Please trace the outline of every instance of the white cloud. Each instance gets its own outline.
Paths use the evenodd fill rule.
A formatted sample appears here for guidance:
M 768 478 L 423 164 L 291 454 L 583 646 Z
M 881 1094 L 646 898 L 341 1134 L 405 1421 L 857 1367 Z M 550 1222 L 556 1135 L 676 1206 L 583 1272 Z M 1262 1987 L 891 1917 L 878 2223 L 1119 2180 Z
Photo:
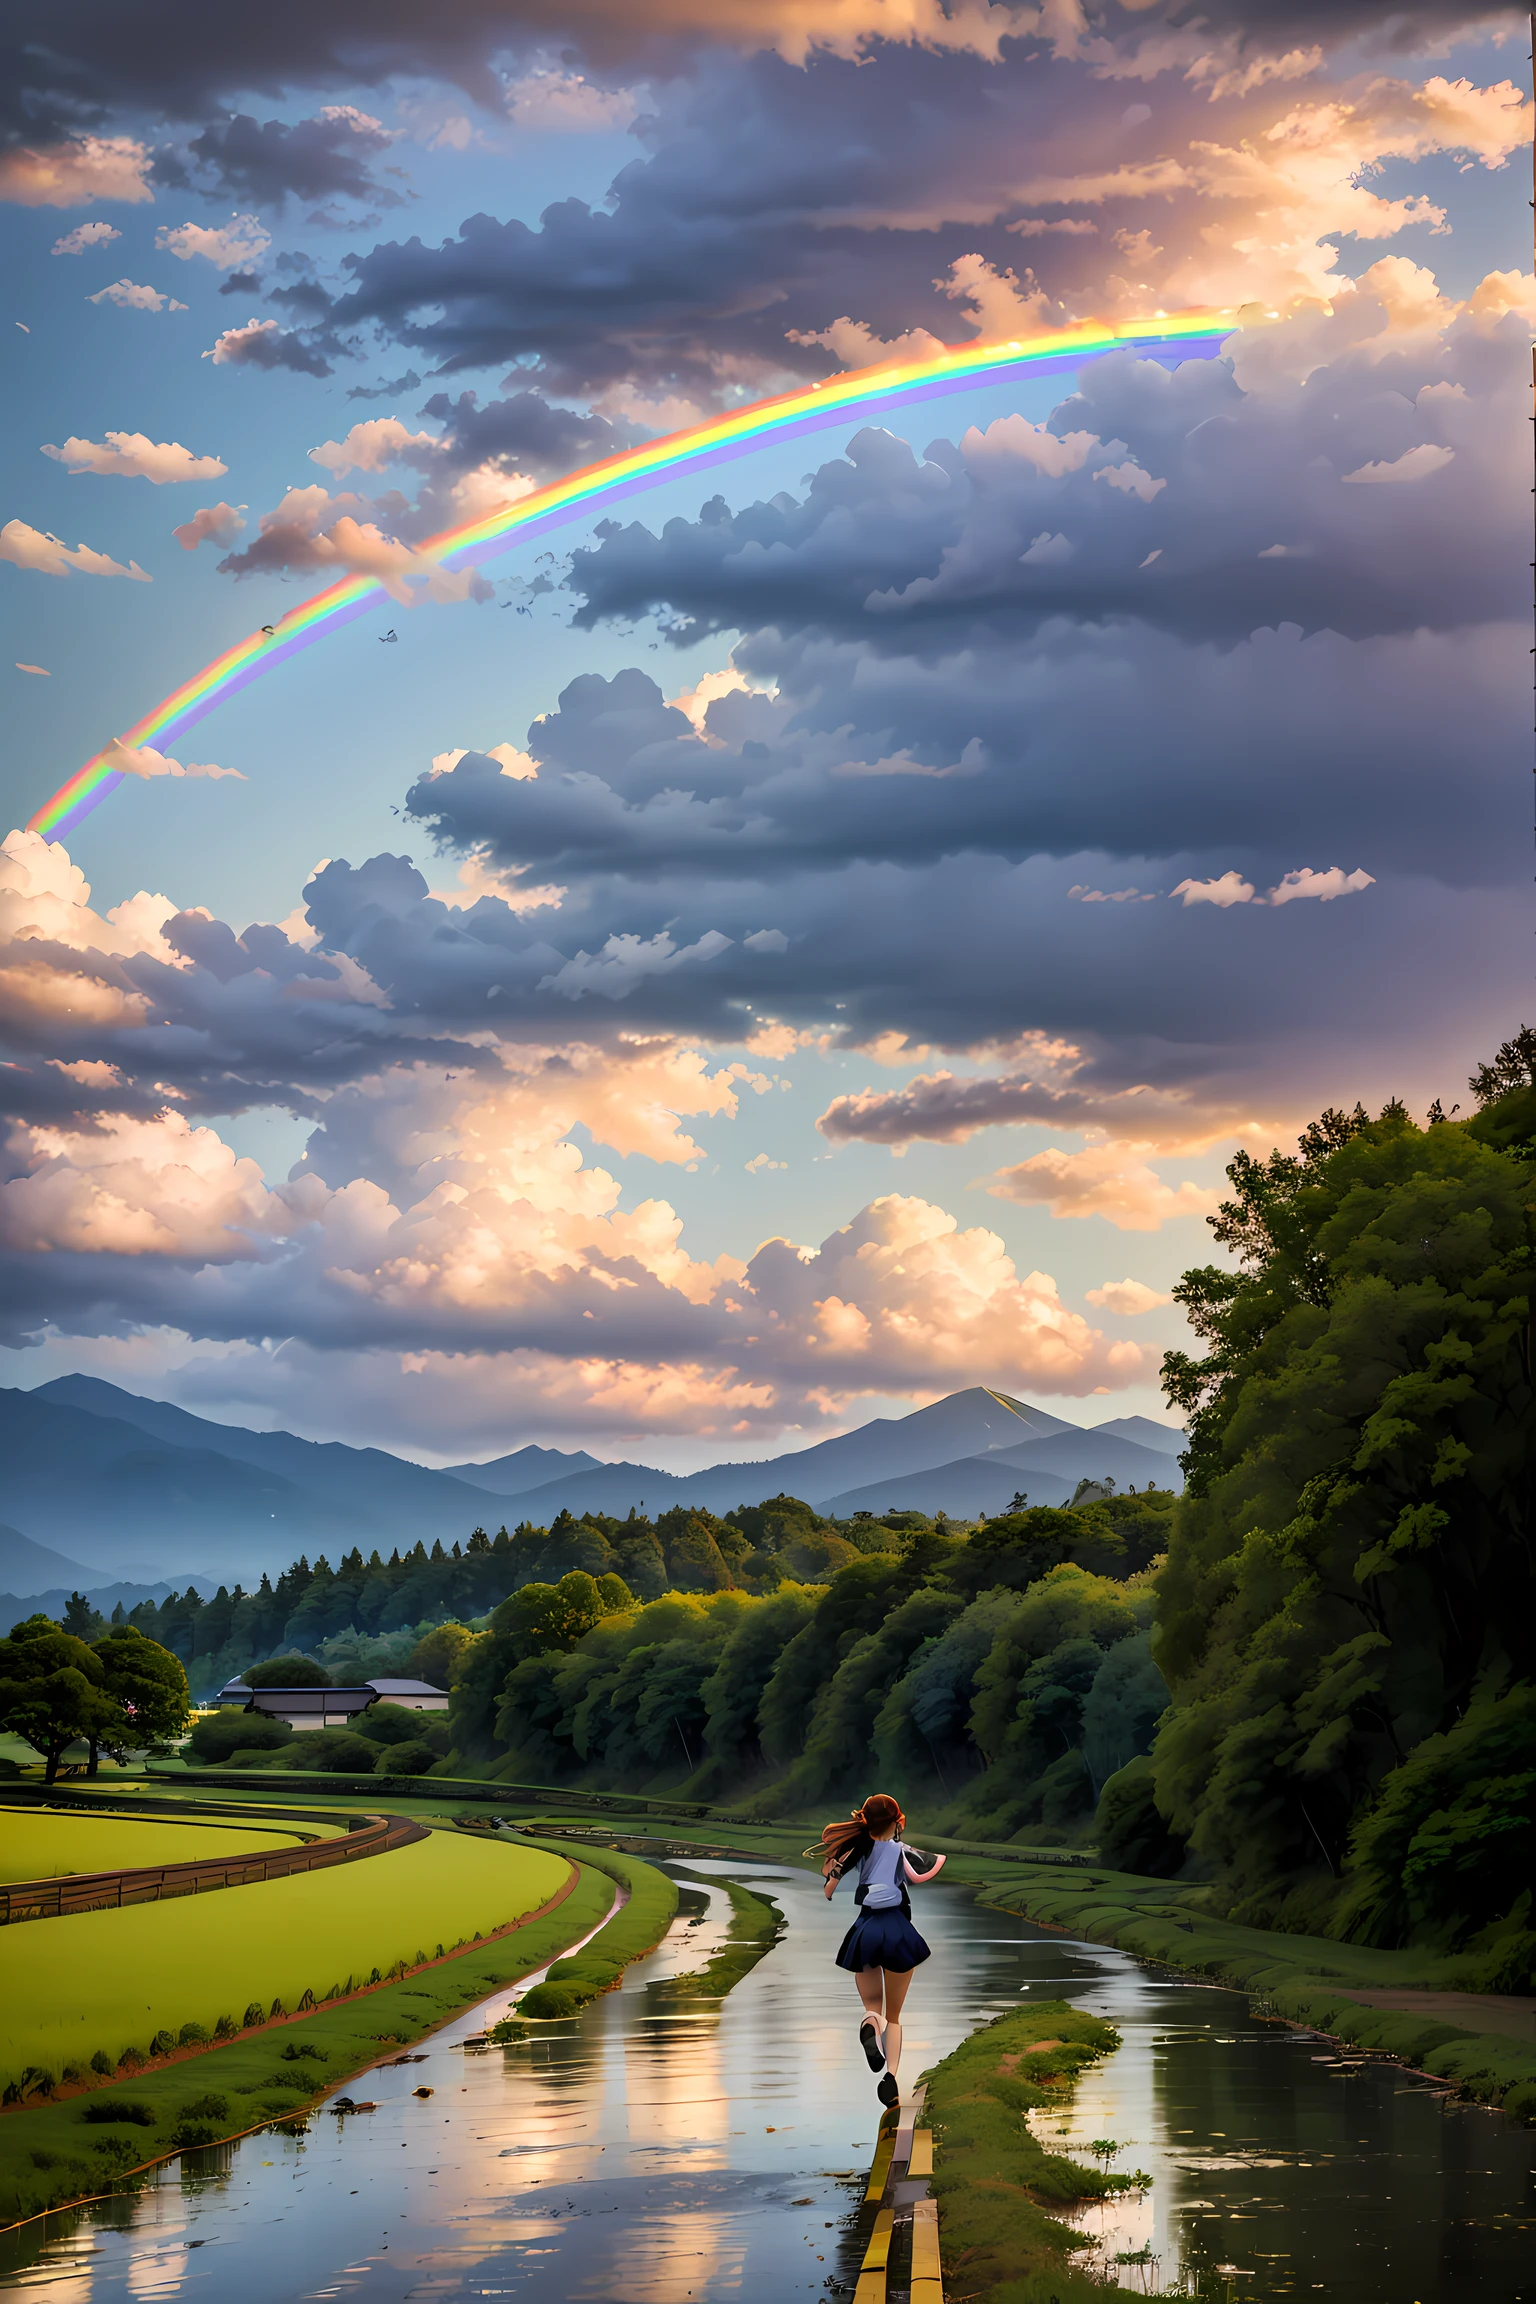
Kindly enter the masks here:
M 145 780 L 163 777 L 245 780 L 240 771 L 209 764 L 181 763 L 148 746 L 130 747 L 113 737 L 102 756 L 106 767 L 116 772 Z
M 125 277 L 87 298 L 93 304 L 109 303 L 117 307 L 152 312 L 188 310 L 187 306 L 145 284 L 137 284 Z
M 1167 484 L 1164 478 L 1155 478 L 1133 462 L 1127 461 L 1114 466 L 1107 465 L 1099 467 L 1093 476 L 1097 480 L 1103 480 L 1122 492 L 1136 495 L 1143 503 L 1150 503 Z
M 119 230 L 104 221 L 92 221 L 76 227 L 54 243 L 51 252 L 54 256 L 83 254 L 89 248 L 108 245 L 121 237 Z
M 236 507 L 222 501 L 216 505 L 199 509 L 189 521 L 173 528 L 172 534 L 185 551 L 193 551 L 206 541 L 225 546 L 231 544 L 247 525 L 241 515 L 246 507 Z
M 108 1114 L 90 1131 L 32 1125 L 12 1129 L 8 1148 L 12 1162 L 23 1169 L 0 1187 L 0 1242 L 19 1252 L 70 1251 L 87 1254 L 192 1258 L 206 1264 L 250 1255 L 250 1235 L 288 1228 L 289 1210 L 267 1190 L 255 1161 L 238 1158 L 211 1127 L 196 1127 L 176 1112 L 148 1120 Z
M 636 118 L 639 107 L 638 93 L 630 88 L 605 89 L 594 86 L 576 71 L 555 67 L 530 70 L 507 88 L 507 114 L 518 127 L 571 132 L 593 132 L 626 128 Z
M 51 677 L 51 673 L 46 668 L 36 665 L 22 662 L 18 660 L 15 665 L 16 669 L 25 673 L 43 677 Z
M 310 460 L 338 476 L 355 469 L 377 474 L 402 459 L 423 468 L 442 453 L 442 444 L 436 435 L 425 432 L 412 433 L 396 417 L 367 419 L 353 425 L 341 441 L 326 441 L 308 452 Z
M 779 953 L 789 950 L 789 939 L 781 930 L 770 928 L 748 934 L 743 940 L 744 947 L 749 950 L 764 953 Z
M 744 1163 L 745 1172 L 754 1175 L 767 1171 L 785 1169 L 788 1164 L 774 1159 L 765 1152 L 760 1152 Z
M 235 215 L 227 226 L 207 227 L 189 222 L 177 227 L 161 227 L 156 235 L 156 246 L 185 261 L 201 257 L 223 271 L 243 269 L 258 263 L 270 244 L 270 235 L 254 215 Z
M 1169 1303 L 1173 1300 L 1168 1294 L 1159 1292 L 1130 1277 L 1120 1281 L 1107 1282 L 1086 1292 L 1086 1301 L 1121 1317 L 1137 1317 Z
M 1360 869 L 1348 874 L 1336 866 L 1322 872 L 1304 868 L 1287 873 L 1279 884 L 1270 891 L 1265 901 L 1272 906 L 1280 906 L 1297 899 L 1312 898 L 1328 901 L 1375 885 L 1374 877 Z
M 1070 1153 L 1054 1148 L 998 1172 L 984 1183 L 989 1195 L 1018 1203 L 1045 1206 L 1057 1218 L 1086 1218 L 1097 1214 L 1122 1231 L 1154 1231 L 1173 1218 L 1214 1214 L 1221 1196 L 1187 1181 L 1171 1188 L 1141 1156 L 1146 1146 L 1113 1142 Z
M 153 442 L 144 433 L 108 432 L 103 443 L 72 436 L 61 447 L 45 443 L 41 452 L 68 467 L 72 474 L 90 474 L 145 478 L 155 485 L 216 478 L 227 474 L 228 467 L 217 457 L 197 455 L 177 442 Z
M 263 340 L 280 338 L 284 333 L 277 321 L 270 319 L 252 320 L 246 324 L 223 331 L 212 346 L 201 355 L 216 365 L 255 364 L 260 365 Z
M 1174 898 L 1181 898 L 1185 908 L 1204 902 L 1222 908 L 1254 902 L 1255 889 L 1235 871 L 1229 871 L 1217 878 L 1202 882 L 1187 878 L 1179 883 L 1169 894 Z
M 494 746 L 483 748 L 480 756 L 497 761 L 501 775 L 518 781 L 536 778 L 539 766 L 531 755 L 506 741 Z M 429 773 L 433 778 L 449 772 L 468 754 L 470 748 L 458 747 L 433 756 Z
M 1454 449 L 1434 443 L 1421 443 L 1390 462 L 1371 462 L 1342 476 L 1345 483 L 1400 483 L 1418 480 L 1444 468 L 1454 458 Z
M 147 180 L 151 157 L 148 146 L 127 137 L 82 136 L 47 146 L 21 147 L 0 156 L 0 200 L 27 206 L 66 207 L 101 200 L 139 203 L 151 201 L 154 194 Z
M 36 531 L 27 524 L 13 518 L 0 531 L 0 558 L 22 569 L 61 577 L 73 571 L 97 575 L 126 577 L 143 582 L 153 581 L 134 560 L 127 567 L 83 544 L 70 548 L 49 533 Z
M 1069 899 L 1087 903 L 1104 903 L 1149 902 L 1154 901 L 1156 892 L 1142 892 L 1133 887 L 1115 891 L 1103 891 L 1091 888 L 1084 884 L 1075 884 L 1067 891 Z

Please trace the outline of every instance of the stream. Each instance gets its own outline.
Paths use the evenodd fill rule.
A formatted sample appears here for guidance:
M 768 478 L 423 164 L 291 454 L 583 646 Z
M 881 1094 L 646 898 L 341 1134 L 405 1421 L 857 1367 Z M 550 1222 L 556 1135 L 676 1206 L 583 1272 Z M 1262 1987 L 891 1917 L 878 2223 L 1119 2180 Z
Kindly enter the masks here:
M 347 2119 L 317 2111 L 302 2134 L 267 2133 L 168 2163 L 138 2194 L 43 2219 L 0 2239 L 0 2293 L 58 2304 L 293 2304 L 365 2297 L 372 2303 L 525 2297 L 543 2304 L 775 2304 L 848 2295 L 858 2265 L 852 2229 L 880 2113 L 855 2037 L 857 1995 L 832 1958 L 852 1910 L 846 1894 L 828 1909 L 815 1874 L 761 1863 L 674 1862 L 684 1902 L 666 1941 L 577 2018 L 536 2026 L 512 2049 L 466 2052 L 458 2044 L 518 1997 L 506 1990 L 423 2042 L 424 2061 L 375 2069 L 344 2089 L 379 2108 Z M 934 1951 L 909 1998 L 902 2076 L 908 2081 L 1021 1996 L 1065 1998 L 1120 2027 L 1125 2045 L 1036 2123 L 1049 2147 L 1088 2161 L 1098 2139 L 1116 2143 L 1115 2168 L 1150 2174 L 1151 2186 L 1080 2214 L 1086 2265 L 1137 2293 L 1261 2300 L 1318 2295 L 1339 2304 L 1536 2304 L 1536 2134 L 1451 2100 L 1433 2082 L 1250 2015 L 1247 1996 L 1166 1976 L 1129 1955 L 981 1908 L 962 1886 L 922 1890 L 918 1920 Z M 649 1985 L 702 1966 L 729 1923 L 720 1876 L 761 1884 L 789 1923 L 784 1939 L 720 2005 L 663 2000 Z

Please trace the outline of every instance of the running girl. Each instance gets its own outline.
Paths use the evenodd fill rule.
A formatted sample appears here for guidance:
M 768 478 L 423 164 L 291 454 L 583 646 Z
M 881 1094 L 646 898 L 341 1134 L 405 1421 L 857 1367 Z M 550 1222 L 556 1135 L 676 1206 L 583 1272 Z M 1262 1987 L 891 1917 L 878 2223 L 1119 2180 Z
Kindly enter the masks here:
M 817 1853 L 822 1853 L 826 1897 L 830 1900 L 843 1878 L 857 1870 L 855 1898 L 859 1911 L 837 1954 L 837 1965 L 854 1973 L 863 2011 L 858 2036 L 871 2071 L 884 2072 L 876 2093 L 887 2108 L 900 2103 L 898 2069 L 902 2040 L 901 2014 L 914 1968 L 930 1956 L 930 1949 L 912 1923 L 908 1884 L 931 1881 L 946 1862 L 942 1854 L 930 1861 L 906 1849 L 901 1839 L 906 1820 L 896 1799 L 879 1793 L 867 1799 L 849 1819 L 825 1826 Z

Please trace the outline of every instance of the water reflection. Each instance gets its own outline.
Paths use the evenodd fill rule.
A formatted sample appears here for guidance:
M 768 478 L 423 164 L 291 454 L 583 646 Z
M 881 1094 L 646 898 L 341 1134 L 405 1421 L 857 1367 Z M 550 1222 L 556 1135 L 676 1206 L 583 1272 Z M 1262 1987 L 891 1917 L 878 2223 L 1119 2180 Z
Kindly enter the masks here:
M 855 2046 L 856 1995 L 831 1962 L 846 1916 L 825 1906 L 816 1876 L 765 1865 L 678 1865 L 686 1903 L 665 1945 L 577 2019 L 529 2027 L 513 2049 L 467 2055 L 454 2044 L 511 2003 L 504 1992 L 427 2044 L 426 2063 L 374 2069 L 365 2091 L 380 2108 L 365 2119 L 314 2115 L 305 2133 L 268 2134 L 172 2163 L 145 2192 L 0 2238 L 0 2290 L 48 2304 L 116 2304 L 123 2298 L 249 2304 L 528 2296 L 587 2304 L 674 2304 L 821 2297 L 851 2272 L 846 2246 L 879 2116 L 871 2079 Z M 1338 2304 L 1514 2304 L 1531 2297 L 1530 2133 L 1443 2103 L 1429 2086 L 1249 2017 L 1243 1997 L 1158 1977 L 1128 1957 L 980 1910 L 962 1888 L 927 1891 L 923 1927 L 936 1952 L 908 2002 L 908 2076 L 1025 1993 L 1066 1996 L 1121 2026 L 1126 2046 L 1039 2125 L 1047 2143 L 1086 2159 L 1099 2138 L 1117 2143 L 1116 2168 L 1148 2170 L 1153 2185 L 1079 2219 L 1087 2261 L 1132 2291 L 1274 2298 L 1322 2292 Z M 718 2007 L 656 1993 L 654 1983 L 703 1966 L 730 1921 L 718 1876 L 765 1882 L 790 1923 L 785 1941 Z

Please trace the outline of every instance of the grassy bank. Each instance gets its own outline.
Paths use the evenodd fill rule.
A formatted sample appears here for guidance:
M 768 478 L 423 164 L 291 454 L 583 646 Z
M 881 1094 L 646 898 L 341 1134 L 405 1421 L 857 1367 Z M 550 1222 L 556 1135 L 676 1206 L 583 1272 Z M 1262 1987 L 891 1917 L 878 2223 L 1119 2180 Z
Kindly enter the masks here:
M 1201 1909 L 1201 1890 L 1098 1869 L 1083 1877 L 1028 1867 L 989 1879 L 982 1900 L 1031 1919 L 1235 1986 L 1261 1997 L 1277 2015 L 1413 2065 L 1524 2121 L 1536 2121 L 1536 2020 L 1529 2044 L 1505 2032 L 1475 2029 L 1475 2019 L 1453 2023 L 1426 2011 L 1381 2009 L 1350 1995 L 1388 1989 L 1433 1993 L 1457 1982 L 1457 1962 L 1418 1951 L 1389 1951 L 1240 1926 Z
M 1119 2047 L 1115 2028 L 1062 2002 L 1043 2002 L 1005 2015 L 973 2035 L 929 2074 L 925 2118 L 934 2135 L 933 2193 L 939 2201 L 940 2239 L 947 2295 L 986 2298 L 989 2304 L 1081 2304 L 1124 2292 L 1073 2270 L 1072 2255 L 1086 2243 L 1082 2234 L 1049 2212 L 1134 2187 L 1134 2178 L 1107 2175 L 1046 2150 L 1029 2126 L 1029 2112 L 1059 2102 L 1082 2070 Z
M 701 1970 L 658 1981 L 653 1988 L 660 1996 L 694 1999 L 723 1999 L 779 1941 L 785 1927 L 780 1912 L 767 1898 L 731 1881 L 720 1882 L 731 1903 L 732 1916 L 725 1942 Z
M 27 1923 L 0 1930 L 0 2087 L 30 2092 L 91 2071 L 113 2073 L 126 2053 L 146 2059 L 183 2040 L 224 2036 L 267 2014 L 291 2011 L 436 1957 L 514 1922 L 552 1898 L 570 1875 L 564 1855 L 436 1831 L 425 1841 L 344 1867 L 157 1904 L 102 1910 Z
M 596 1849 L 579 1851 L 588 1864 L 601 1869 L 624 1892 L 625 1902 L 588 1945 L 551 1965 L 548 1978 L 523 1997 L 517 2016 L 493 2032 L 493 2038 L 513 2038 L 521 2016 L 544 2020 L 570 2016 L 591 1999 L 612 1988 L 628 1963 L 653 1948 L 669 1927 L 678 1905 L 678 1891 L 671 1878 L 631 1855 Z
M 613 1881 L 605 1872 L 583 1865 L 574 1889 L 553 1912 L 378 1989 L 240 2037 L 234 2041 L 162 2061 L 91 2092 L 25 2104 L 0 2114 L 0 2226 L 135 2180 L 125 2173 L 181 2148 L 212 2144 L 280 2119 L 302 2116 L 322 2095 L 415 2041 L 473 2003 L 515 1982 L 594 1926 L 612 1903 Z

